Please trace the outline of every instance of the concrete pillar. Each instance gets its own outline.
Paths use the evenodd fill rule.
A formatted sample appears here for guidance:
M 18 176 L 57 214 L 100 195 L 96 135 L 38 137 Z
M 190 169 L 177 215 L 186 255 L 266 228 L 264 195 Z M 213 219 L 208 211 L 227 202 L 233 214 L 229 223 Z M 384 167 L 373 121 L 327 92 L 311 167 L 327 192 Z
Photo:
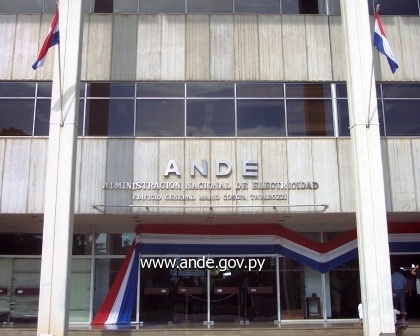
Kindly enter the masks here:
M 82 0 L 59 0 L 59 19 L 60 45 L 54 47 L 55 53 L 50 123 L 44 213 L 43 241 L 37 335 L 47 335 L 62 336 L 67 335 L 69 316 L 69 282 L 71 271 L 71 265 L 74 207 L 74 185 L 76 153 L 76 144 L 78 129 L 80 66 L 82 39 Z
M 369 21 L 367 0 L 341 0 L 341 9 L 344 38 L 346 49 L 347 73 L 347 84 L 352 145 L 354 158 L 356 201 L 356 211 L 360 275 L 364 321 L 363 332 L 365 336 L 384 335 L 394 335 L 395 331 L 392 299 L 391 278 L 384 185 L 379 126 L 378 121 L 375 81 L 373 68 L 372 43 L 373 37 Z

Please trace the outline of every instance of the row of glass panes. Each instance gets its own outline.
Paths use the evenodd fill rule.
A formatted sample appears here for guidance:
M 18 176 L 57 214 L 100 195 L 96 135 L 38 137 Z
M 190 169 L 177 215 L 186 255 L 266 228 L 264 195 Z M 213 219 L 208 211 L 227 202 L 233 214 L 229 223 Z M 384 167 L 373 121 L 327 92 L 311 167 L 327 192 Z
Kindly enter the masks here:
M 195 83 L 165 82 L 151 83 L 83 83 L 80 91 L 79 136 L 140 137 L 262 137 L 349 136 L 348 110 L 345 84 L 307 83 L 245 83 L 215 82 Z M 0 86 L 0 136 L 48 136 L 50 109 L 51 83 L 18 82 L 2 82 Z M 379 118 L 381 135 L 398 136 L 420 136 L 420 84 L 377 84 Z
M 249 14 L 315 14 L 340 15 L 340 0 L 222 0 L 130 0 L 83 0 L 83 13 L 142 13 L 146 14 L 163 13 L 183 13 L 212 14 L 226 13 Z M 0 3 L 0 13 L 53 13 L 56 9 L 56 0 L 2 0 Z M 381 15 L 419 15 L 419 0 L 381 0 Z M 370 14 L 373 14 L 377 0 L 367 0 Z
M 138 98 L 165 98 L 169 99 L 178 98 L 213 98 L 217 99 L 230 98 L 327 98 L 334 96 L 340 98 L 347 98 L 346 83 L 335 83 L 333 91 L 330 83 L 318 83 L 314 82 L 308 83 L 258 82 L 161 82 L 81 82 L 80 87 L 80 98 L 125 98 L 129 99 Z M 51 98 L 52 82 L 0 82 L 0 99 L 7 98 Z M 393 83 L 377 84 L 376 89 L 378 97 L 387 99 L 416 98 L 420 98 L 420 83 L 404 83 Z

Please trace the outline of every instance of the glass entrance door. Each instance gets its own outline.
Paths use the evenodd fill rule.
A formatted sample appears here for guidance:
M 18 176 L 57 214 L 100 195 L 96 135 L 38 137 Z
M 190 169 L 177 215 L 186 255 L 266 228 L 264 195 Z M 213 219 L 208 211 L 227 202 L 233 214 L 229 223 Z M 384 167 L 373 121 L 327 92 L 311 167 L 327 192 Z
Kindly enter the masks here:
M 207 288 L 207 281 L 206 270 L 197 267 L 185 268 L 186 265 L 182 264 L 182 260 L 186 260 L 190 261 L 190 265 L 194 266 L 194 262 L 199 260 L 203 257 L 190 257 L 188 258 L 150 258 L 153 262 L 161 265 L 161 267 L 141 267 L 140 272 L 140 320 L 144 323 L 165 323 L 202 322 L 207 319 L 207 306 L 206 302 Z M 148 258 L 142 258 L 144 261 Z
M 210 310 L 211 320 L 216 322 L 249 321 L 273 321 L 277 319 L 277 305 L 276 266 L 276 257 L 262 257 L 254 258 L 248 257 L 229 258 L 230 261 L 237 260 L 236 267 L 229 268 L 217 269 L 210 271 L 211 276 L 210 285 Z M 215 258 L 215 264 L 219 264 L 223 265 L 223 261 L 229 259 L 223 258 Z M 259 265 L 250 270 L 251 265 Z M 231 266 L 235 263 L 230 262 Z M 239 262 L 241 267 L 237 266 Z

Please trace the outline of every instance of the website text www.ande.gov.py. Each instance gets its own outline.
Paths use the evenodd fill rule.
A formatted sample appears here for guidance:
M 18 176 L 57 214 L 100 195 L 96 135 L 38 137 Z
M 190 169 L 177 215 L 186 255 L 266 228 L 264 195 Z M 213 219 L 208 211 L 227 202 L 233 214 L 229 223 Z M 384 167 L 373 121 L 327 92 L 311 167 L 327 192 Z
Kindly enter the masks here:
M 206 269 L 211 270 L 217 269 L 223 272 L 237 268 L 251 271 L 256 270 L 261 271 L 264 265 L 265 259 L 251 258 L 221 258 L 216 260 L 211 258 L 203 257 L 199 258 L 140 258 L 140 267 L 144 269 L 164 269 L 197 270 L 202 270 Z

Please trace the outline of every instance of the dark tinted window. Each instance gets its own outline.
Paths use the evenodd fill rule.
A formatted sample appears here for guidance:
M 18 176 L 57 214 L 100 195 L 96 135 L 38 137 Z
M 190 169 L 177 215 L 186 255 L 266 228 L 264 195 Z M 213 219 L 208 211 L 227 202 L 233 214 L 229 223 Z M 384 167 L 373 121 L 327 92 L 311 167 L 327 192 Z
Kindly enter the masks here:
M 204 83 L 187 83 L 187 97 L 212 97 L 216 98 L 219 97 L 223 98 L 224 97 L 229 98 L 234 97 L 234 83 L 218 83 L 206 82 Z
M 309 99 L 305 100 L 301 99 L 287 100 L 287 118 L 288 136 L 334 136 L 332 114 L 332 106 L 330 100 L 319 100 Z
M 341 15 L 341 13 L 340 0 L 329 0 L 329 14 L 334 15 Z
M 38 83 L 37 96 L 40 97 L 45 97 L 50 98 L 52 93 L 52 83 L 50 82 L 40 82 L 42 83 Z
M 187 5 L 187 12 L 190 13 L 233 13 L 233 5 L 232 0 L 224 0 L 220 1 L 208 0 L 188 0 Z
M 2 233 L 0 236 L 0 254 L 9 255 L 41 255 L 42 251 L 42 235 L 40 234 L 35 235 L 33 234 L 9 233 Z
M 416 136 L 420 135 L 420 100 L 401 100 L 383 99 L 386 128 L 386 136 Z
M 382 92 L 383 98 L 420 98 L 420 84 L 382 84 Z
M 154 1 L 146 0 L 139 0 L 139 12 L 142 13 L 185 13 L 185 0 L 152 0 Z
M 170 137 L 177 137 L 184 136 L 185 132 L 185 113 L 184 100 L 178 99 L 167 100 L 163 99 L 139 99 L 137 102 L 136 125 L 136 136 L 140 137 L 145 136 Z
M 44 12 L 47 13 L 55 13 L 57 6 L 57 1 L 55 0 L 44 0 Z
M 347 99 L 337 99 L 337 104 L 338 129 L 339 136 L 350 136 L 350 132 L 348 103 Z M 380 131 L 380 135 L 384 137 L 384 130 L 385 124 L 384 126 L 382 103 L 379 98 L 377 102 L 378 112 L 378 116 Z
M 0 136 L 31 136 L 33 127 L 34 115 L 34 99 L 0 99 Z
M 42 11 L 42 5 L 43 1 L 41 0 L 20 1 L 18 0 L 1 0 L 0 3 L 0 13 L 41 13 Z
M 347 98 L 347 88 L 346 84 L 336 84 L 336 94 L 337 98 Z
M 187 101 L 187 136 L 235 136 L 235 108 L 233 99 L 219 100 L 214 100 L 197 99 Z
M 85 123 L 84 112 L 85 104 L 86 100 L 84 99 L 80 99 L 79 102 L 79 119 L 78 126 L 79 124 L 78 131 L 78 136 L 83 136 L 84 134 Z
M 325 10 L 324 1 L 314 0 L 281 0 L 282 12 L 284 14 L 325 14 Z
M 369 0 L 369 12 L 371 15 L 374 13 L 376 4 L 380 2 L 380 15 L 419 15 L 418 0 L 379 0 L 381 1 L 375 0 Z
M 116 13 L 137 13 L 137 0 L 115 0 L 113 6 L 113 12 Z
M 337 108 L 338 126 L 338 130 L 339 136 L 350 136 L 349 121 L 349 117 L 348 104 L 347 99 L 340 99 L 338 100 L 337 101 Z
M 35 122 L 34 135 L 37 136 L 48 136 L 49 134 L 50 108 L 51 110 L 51 100 L 49 99 L 37 99 L 36 106 Z
M 102 97 L 107 98 L 112 97 L 110 98 L 119 97 L 127 97 L 134 98 L 135 92 L 135 87 L 134 83 L 87 83 L 87 97 Z M 83 87 L 81 87 L 81 96 L 84 95 L 83 91 Z
M 161 83 L 158 82 L 154 83 L 137 83 L 137 97 L 185 97 L 185 87 L 184 83 Z
M 235 13 L 246 13 L 267 14 L 275 14 L 280 13 L 280 4 L 279 0 L 234 0 L 235 8 Z
M 0 97 L 35 97 L 35 90 L 36 84 L 34 83 L 23 83 L 7 82 L 3 82 L 1 83 L 0 84 Z
M 330 84 L 286 84 L 286 94 L 287 98 L 318 98 L 331 97 L 331 89 Z
M 236 87 L 236 96 L 239 98 L 246 98 L 250 97 L 255 98 L 259 97 L 262 98 L 278 98 L 283 97 L 283 84 L 273 83 L 262 83 L 264 84 L 256 83 L 238 83 Z
M 85 135 L 90 136 L 119 136 L 123 137 L 128 136 L 133 136 L 134 128 L 134 99 L 87 99 L 86 104 L 86 116 Z
M 93 8 L 93 12 L 96 13 L 112 13 L 113 11 L 113 0 L 92 0 L 94 3 Z
M 238 100 L 237 105 L 237 121 L 238 125 L 237 136 L 252 137 L 277 137 L 286 135 L 285 126 L 284 104 L 283 100 L 270 100 L 272 99 L 258 100 L 250 99 L 248 100 Z

